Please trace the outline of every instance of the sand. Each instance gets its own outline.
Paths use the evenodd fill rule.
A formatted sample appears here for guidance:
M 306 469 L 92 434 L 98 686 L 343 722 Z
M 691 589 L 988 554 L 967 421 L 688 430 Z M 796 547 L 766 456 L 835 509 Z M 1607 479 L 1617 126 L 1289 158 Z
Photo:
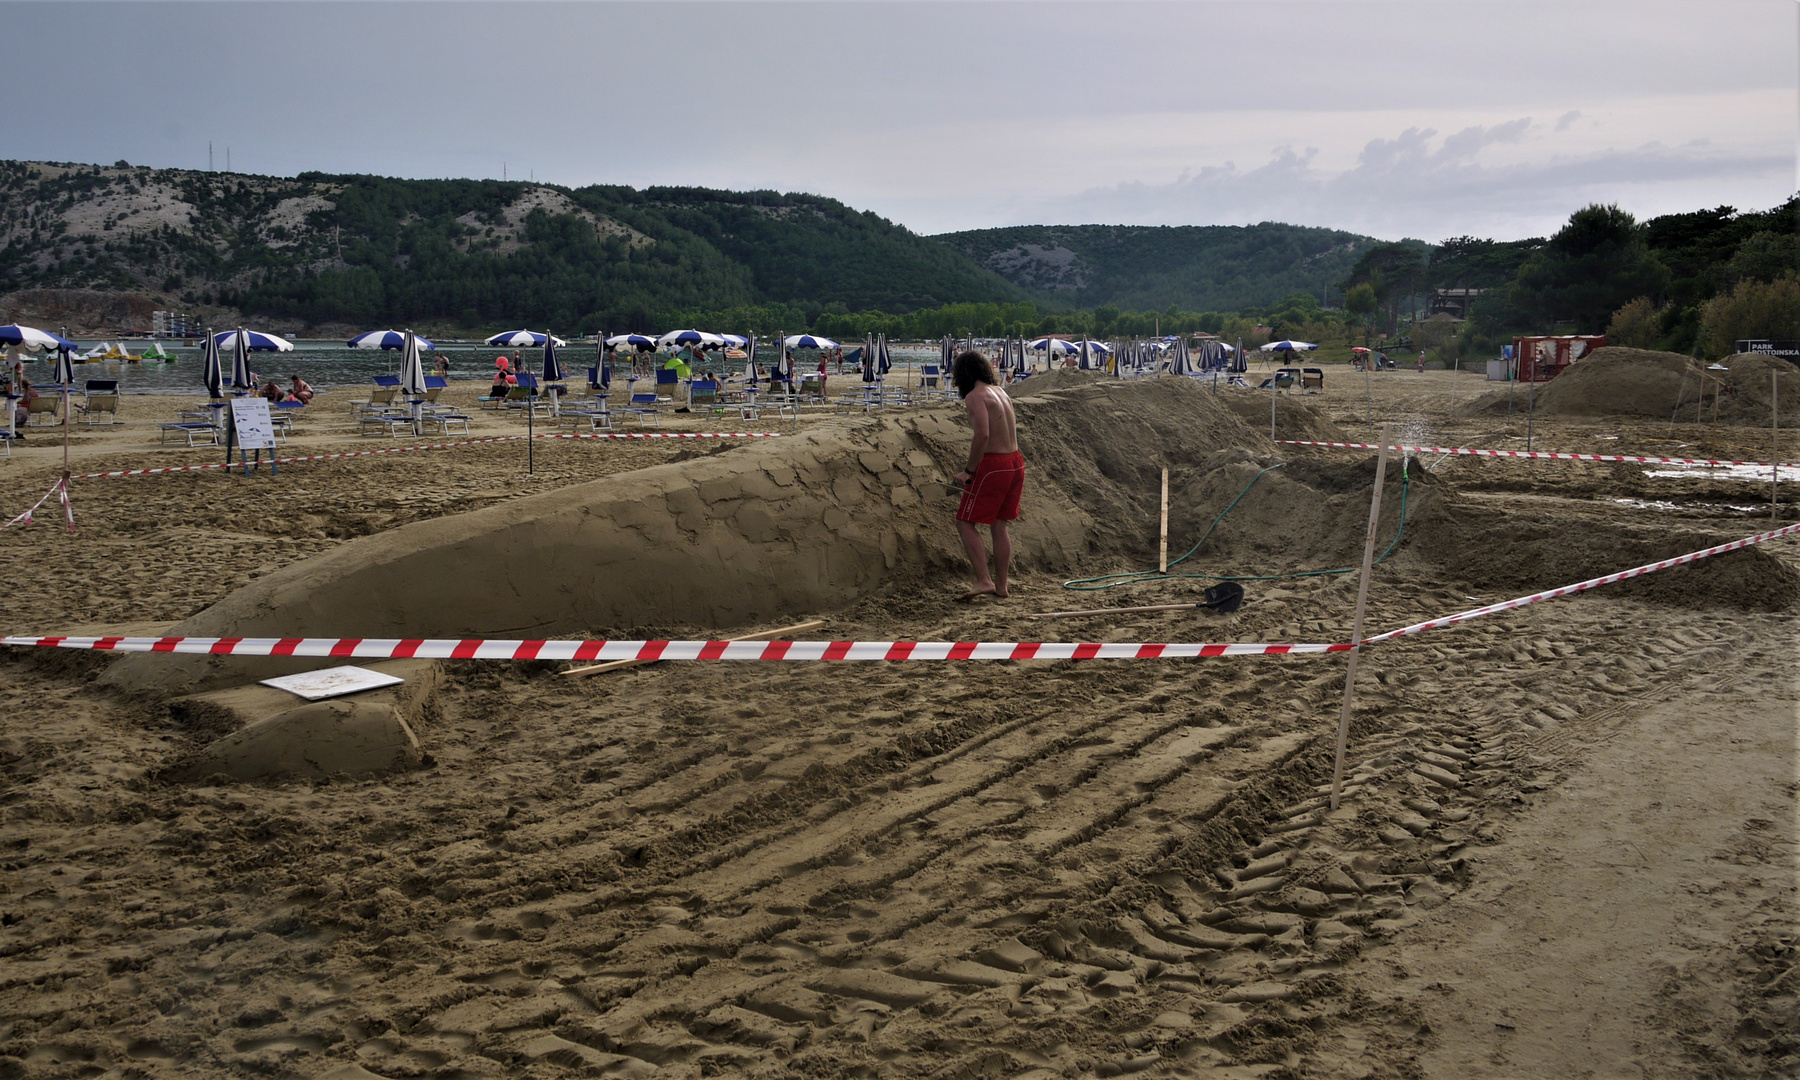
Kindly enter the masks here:
M 231 721 L 170 704 L 178 690 L 246 678 L 247 671 L 58 653 L 4 655 L 0 1072 L 30 1076 L 1249 1076 L 1794 1075 L 1800 1063 L 1795 906 L 1795 549 L 1789 541 L 1371 650 L 1362 658 L 1342 808 L 1325 807 L 1343 658 L 957 664 L 666 664 L 571 681 L 546 664 L 445 663 L 407 714 L 420 768 L 240 781 L 192 769 Z M 94 629 L 717 636 L 819 614 L 839 640 L 1342 640 L 1355 589 L 1346 575 L 1253 582 L 1238 615 L 1164 613 L 1077 622 L 1031 621 L 1030 611 L 1184 599 L 1207 578 L 1069 594 L 1059 582 L 1153 563 L 1158 479 L 1171 469 L 1178 552 L 1270 465 L 1190 561 L 1195 572 L 1267 575 L 1351 565 L 1359 554 L 1374 463 L 1367 455 L 1272 446 L 1248 414 L 1268 399 L 1185 385 L 1069 380 L 1016 397 L 1031 477 L 1014 600 L 964 607 L 945 479 L 962 447 L 954 407 L 802 420 L 798 436 L 751 445 L 541 441 L 532 478 L 520 443 L 287 466 L 279 478 L 182 475 L 76 483 L 74 537 L 49 520 L 1 533 L 18 633 Z M 1448 459 L 1391 464 L 1380 534 L 1409 523 L 1372 582 L 1370 624 L 1390 627 L 1766 528 L 1768 485 L 1716 476 L 1661 480 L 1624 466 Z M 1375 376 L 1376 417 L 1418 442 L 1522 448 L 1524 431 L 1462 412 L 1481 380 L 1407 371 Z M 1755 457 L 1734 428 L 1556 415 L 1537 418 L 1536 446 L 1567 450 Z M 148 403 L 130 400 L 121 429 L 80 433 L 79 468 L 211 459 L 216 451 L 155 450 Z M 36 433 L 0 473 L 8 516 L 43 494 L 61 459 Z M 1362 387 L 1345 381 L 1295 415 L 1365 439 Z M 311 452 L 372 446 L 324 411 L 302 421 Z M 480 413 L 478 435 L 515 433 L 515 422 Z

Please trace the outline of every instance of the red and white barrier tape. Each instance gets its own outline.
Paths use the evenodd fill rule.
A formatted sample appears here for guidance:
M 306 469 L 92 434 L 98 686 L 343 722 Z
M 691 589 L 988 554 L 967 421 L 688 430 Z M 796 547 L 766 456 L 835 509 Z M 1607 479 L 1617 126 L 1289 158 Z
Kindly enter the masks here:
M 969 643 L 935 642 L 663 641 L 430 639 L 6 636 L 0 645 L 142 653 L 366 659 L 408 658 L 573 661 L 651 660 L 884 661 L 948 660 L 1179 659 L 1227 656 L 1324 654 L 1351 651 L 1346 643 Z M 1743 548 L 1800 532 L 1800 523 L 1574 584 L 1420 623 L 1364 638 L 1363 645 L 1371 645 L 1573 594 Z
M 940 660 L 1168 659 L 1244 655 L 1283 655 L 1348 651 L 1347 644 L 1184 643 L 1031 643 L 733 641 L 650 641 L 314 638 L 88 637 L 8 637 L 0 640 L 3 645 L 115 651 L 213 655 L 380 659 L 411 658 L 572 661 L 653 660 L 877 661 Z
M 1505 458 L 1539 459 L 1705 466 L 1746 466 L 1767 469 L 1775 467 L 1767 462 L 1694 459 L 1647 456 L 1587 454 L 1415 446 L 1402 444 L 1388 447 L 1404 454 L 1437 454 Z M 1377 444 L 1304 441 L 1299 440 L 1278 440 L 1281 444 L 1333 448 L 1380 450 Z
M 66 518 L 68 527 L 71 532 L 75 532 L 75 527 L 71 502 L 69 493 L 68 478 L 59 478 L 39 501 L 27 510 L 6 522 L 0 529 L 6 529 L 18 525 L 28 525 L 34 522 L 34 514 L 46 502 L 53 497 L 58 497 Z
M 379 455 L 443 449 L 523 440 L 533 436 L 513 435 L 431 444 L 416 444 L 359 451 L 274 459 L 276 464 L 333 460 Z M 589 439 L 674 438 L 707 439 L 782 437 L 780 432 L 713 433 L 659 432 L 631 432 L 627 433 L 548 433 L 535 435 L 539 439 Z M 70 479 L 95 479 L 201 471 L 231 468 L 238 463 L 214 463 L 121 470 L 75 475 Z
M 1795 524 L 1723 544 L 1555 589 L 1549 590 L 1427 621 L 1365 638 L 1363 644 L 1373 644 L 1454 624 L 1491 614 L 1515 609 L 1543 601 L 1569 595 L 1754 545 L 1799 532 L 1800 524 Z

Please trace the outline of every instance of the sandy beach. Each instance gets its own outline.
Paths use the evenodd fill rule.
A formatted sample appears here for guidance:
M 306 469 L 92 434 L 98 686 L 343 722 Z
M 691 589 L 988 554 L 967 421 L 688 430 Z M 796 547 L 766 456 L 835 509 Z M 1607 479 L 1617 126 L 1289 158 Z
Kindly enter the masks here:
M 1787 538 L 1571 597 L 1369 648 L 1361 655 L 1340 808 L 1328 805 L 1344 655 L 1114 661 L 662 663 L 571 680 L 550 662 L 420 661 L 394 711 L 412 742 L 403 768 L 232 779 L 218 744 L 233 728 L 192 702 L 297 663 L 7 649 L 0 747 L 0 1076 L 271 1077 L 1654 1077 L 1800 1076 L 1796 793 L 1798 545 Z M 52 502 L 0 536 L 14 633 L 717 639 L 824 618 L 812 641 L 1347 642 L 1356 599 L 1361 558 L 1376 456 L 1271 443 L 1266 392 L 1057 372 L 1014 388 L 1028 478 L 1012 599 L 958 605 L 966 572 L 946 485 L 968 443 L 960 408 L 944 402 L 870 414 L 667 415 L 659 432 L 782 432 L 769 440 L 535 440 L 520 440 L 267 467 L 74 481 L 72 534 Z M 1367 624 L 1382 631 L 1771 529 L 1768 481 L 1705 468 L 1654 477 L 1641 464 L 1433 458 L 1389 461 Z M 1472 374 L 1330 370 L 1324 392 L 1275 401 L 1281 439 L 1369 442 L 1379 426 L 1420 445 L 1524 449 L 1524 401 Z M 1769 416 L 1607 415 L 1606 383 L 1539 397 L 1529 437 L 1537 450 L 1768 461 Z M 1064 581 L 1155 567 L 1162 469 L 1171 473 L 1170 556 L 1206 539 L 1177 571 L 1250 577 L 1244 608 L 1040 621 L 1033 612 L 1197 601 L 1205 576 L 1073 592 Z M 223 450 L 156 444 L 183 399 L 131 397 L 114 427 L 72 428 L 74 473 L 217 462 Z M 447 397 L 474 419 L 467 437 L 359 438 L 344 390 L 323 395 L 299 421 L 282 457 L 522 435 L 523 420 L 475 407 L 486 383 L 454 383 Z M 35 428 L 0 467 L 0 511 L 10 518 L 44 496 L 62 469 L 61 429 Z M 1800 518 L 1800 484 L 1782 483 L 1780 523 Z

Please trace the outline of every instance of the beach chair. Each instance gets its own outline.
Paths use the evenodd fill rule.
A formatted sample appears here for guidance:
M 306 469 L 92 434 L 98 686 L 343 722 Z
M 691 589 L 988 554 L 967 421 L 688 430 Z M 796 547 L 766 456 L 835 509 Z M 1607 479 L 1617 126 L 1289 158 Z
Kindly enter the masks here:
M 677 370 L 666 368 L 657 368 L 655 375 L 655 397 L 658 402 L 674 403 L 676 394 L 679 384 L 679 376 Z
M 694 379 L 688 384 L 688 408 L 692 411 L 712 408 L 718 405 L 720 400 L 720 385 L 716 380 L 706 379 Z
M 351 401 L 351 408 L 353 419 L 367 413 L 381 412 L 394 406 L 400 389 L 400 381 L 398 376 L 373 376 L 376 387 L 370 394 L 369 398 Z
M 1314 367 L 1302 368 L 1301 384 L 1303 392 L 1322 392 L 1325 378 L 1323 369 Z
M 422 400 L 427 404 L 435 406 L 439 397 L 448 386 L 447 377 L 427 375 L 425 379 L 426 392 Z
M 160 424 L 159 443 L 165 442 L 172 436 L 183 436 L 188 447 L 204 444 L 218 446 L 220 430 L 211 423 L 187 421 Z
M 359 435 L 385 434 L 396 439 L 406 434 L 415 435 L 419 434 L 419 429 L 410 415 L 397 413 L 369 413 L 358 418 Z
M 631 394 L 630 404 L 621 411 L 635 417 L 642 427 L 660 426 L 660 411 L 657 406 L 659 400 L 655 392 L 645 392 Z
M 470 434 L 469 416 L 459 413 L 435 410 L 421 414 L 418 426 L 419 431 L 422 435 L 428 429 L 435 428 L 445 436 L 455 433 Z
M 824 395 L 826 382 L 825 375 L 803 375 L 798 393 L 799 404 L 806 405 L 822 405 L 826 404 Z
M 307 407 L 304 403 L 290 399 L 273 405 L 271 412 L 271 418 L 274 430 L 278 437 L 288 436 L 292 434 L 295 419 L 301 415 Z
M 118 380 L 91 379 L 86 381 L 84 393 L 84 423 L 90 426 L 95 426 L 101 423 L 96 417 L 103 412 L 106 416 L 105 425 L 110 426 L 116 422 L 116 412 L 119 401 Z

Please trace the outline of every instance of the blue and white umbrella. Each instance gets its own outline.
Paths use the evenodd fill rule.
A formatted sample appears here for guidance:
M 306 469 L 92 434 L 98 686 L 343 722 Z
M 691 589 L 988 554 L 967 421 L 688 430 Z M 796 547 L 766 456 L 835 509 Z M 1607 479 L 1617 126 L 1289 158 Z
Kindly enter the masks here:
M 294 345 L 285 339 L 275 335 L 241 329 L 234 331 L 226 331 L 213 335 L 220 351 L 230 348 L 235 350 L 240 341 L 248 351 L 284 352 L 293 351 Z
M 877 382 L 875 352 L 875 339 L 873 335 L 865 337 L 865 343 L 860 356 L 861 381 L 865 383 L 872 383 Z
M 403 334 L 399 375 L 401 392 L 409 399 L 409 412 L 416 426 L 422 414 L 422 401 L 427 391 L 419 338 L 409 330 Z
M 58 348 L 54 371 L 54 380 L 64 388 L 65 394 L 72 385 L 75 378 L 73 370 L 72 351 L 68 348 Z
M 668 332 L 657 339 L 658 346 L 663 347 L 677 346 L 688 347 L 715 347 L 725 344 L 725 339 L 719 335 L 692 329 Z
M 1046 337 L 1033 342 L 1027 347 L 1034 351 L 1047 352 L 1050 356 L 1063 355 L 1071 355 L 1078 351 L 1074 344 L 1064 339 Z
M 388 330 L 368 332 L 347 341 L 347 347 L 355 349 L 366 348 L 374 348 L 386 350 L 400 350 L 406 348 L 407 332 Z M 414 335 L 418 347 L 423 350 L 434 350 L 435 346 L 430 341 Z
M 76 348 L 75 344 L 56 334 L 16 324 L 0 325 L 0 346 L 44 350 L 71 350 Z
M 210 398 L 215 400 L 222 399 L 224 395 L 224 385 L 221 361 L 217 344 L 213 336 L 207 335 L 203 342 L 203 381 Z
M 541 376 L 544 385 L 544 392 L 550 394 L 553 415 L 560 416 L 558 397 L 548 384 L 562 382 L 566 377 L 553 340 L 546 340 L 543 349 Z
M 610 348 L 616 348 L 622 346 L 628 346 L 644 350 L 654 349 L 657 344 L 656 339 L 640 334 L 624 334 L 606 338 L 603 343 Z
M 509 348 L 538 347 L 543 345 L 546 340 L 554 340 L 559 347 L 568 345 L 566 341 L 526 330 L 518 330 L 494 335 L 486 339 L 484 344 L 490 347 Z
M 718 335 L 727 347 L 743 349 L 747 347 L 750 342 L 750 338 L 745 336 L 732 334 L 722 334 Z
M 784 338 L 784 345 L 789 349 L 797 348 L 826 350 L 836 349 L 838 345 L 837 341 L 824 337 L 804 334 Z
M 878 337 L 877 342 L 876 362 L 878 375 L 884 376 L 891 371 L 892 363 L 887 341 L 884 333 Z
M 1271 342 L 1260 347 L 1262 351 L 1305 351 L 1316 350 L 1319 346 L 1312 343 L 1284 339 L 1279 341 Z

